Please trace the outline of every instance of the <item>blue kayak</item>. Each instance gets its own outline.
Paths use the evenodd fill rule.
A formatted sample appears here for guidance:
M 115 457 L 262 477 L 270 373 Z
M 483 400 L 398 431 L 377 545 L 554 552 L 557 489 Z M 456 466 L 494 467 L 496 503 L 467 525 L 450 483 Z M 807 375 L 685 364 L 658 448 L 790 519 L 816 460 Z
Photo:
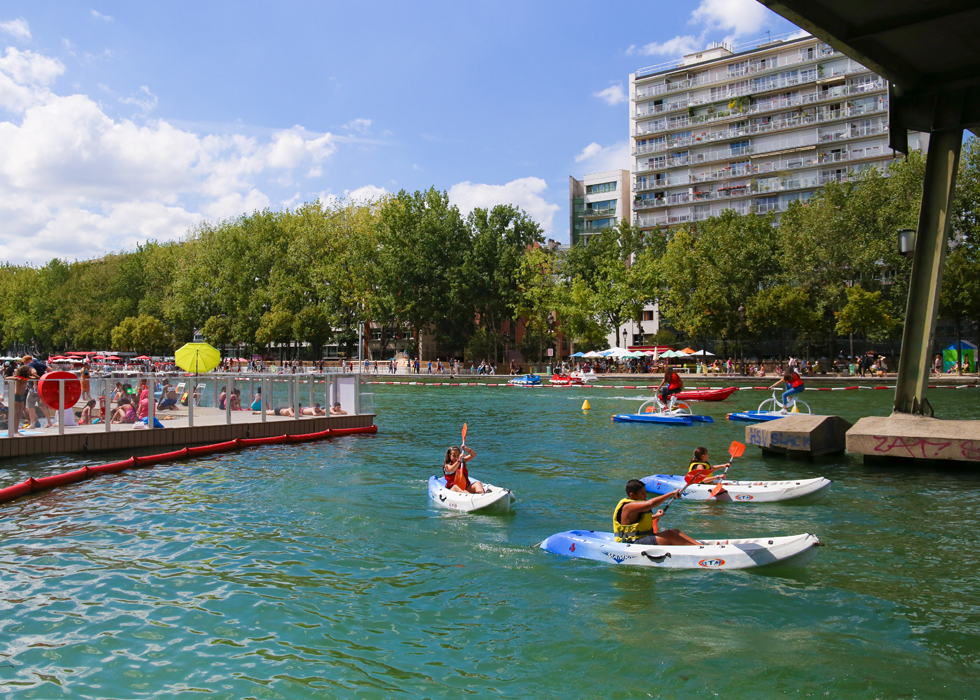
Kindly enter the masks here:
M 517 386 L 541 386 L 541 378 L 537 375 L 530 374 L 519 377 L 517 377 L 507 382 L 507 384 Z

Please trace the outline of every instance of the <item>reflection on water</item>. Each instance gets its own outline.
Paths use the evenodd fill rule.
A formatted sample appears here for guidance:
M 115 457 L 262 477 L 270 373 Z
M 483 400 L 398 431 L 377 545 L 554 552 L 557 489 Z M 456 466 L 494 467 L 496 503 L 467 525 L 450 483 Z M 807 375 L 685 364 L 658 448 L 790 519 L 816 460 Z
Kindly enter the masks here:
M 481 697 L 746 697 L 804 694 L 837 697 L 973 697 L 980 657 L 977 472 L 867 467 L 846 456 L 812 463 L 762 458 L 750 448 L 732 474 L 774 480 L 821 474 L 836 481 L 828 499 L 809 506 L 677 504 L 669 514 L 670 524 L 702 537 L 816 532 L 828 545 L 809 568 L 766 575 L 749 572 L 669 572 L 637 570 L 557 557 L 532 547 L 550 533 L 575 527 L 606 529 L 625 480 L 681 465 L 699 443 L 719 452 L 744 435 L 744 426 L 724 422 L 724 414 L 756 399 L 701 405 L 718 423 L 690 428 L 612 424 L 608 418 L 634 402 L 592 390 L 516 392 L 490 388 L 378 387 L 379 434 L 305 445 L 269 447 L 100 478 L 0 507 L 0 687 L 24 697 L 168 697 L 181 692 L 206 692 L 216 697 Z M 466 516 L 429 507 L 425 483 L 466 420 L 475 476 L 514 488 L 519 500 L 509 517 Z M 839 413 L 852 420 L 863 413 L 887 413 L 891 392 L 826 392 L 810 401 L 815 411 Z M 66 458 L 47 458 L 1 471 L 0 485 L 79 466 Z M 936 396 L 937 412 L 980 415 L 980 392 L 950 391 Z M 586 415 L 578 408 L 586 397 L 594 408 Z

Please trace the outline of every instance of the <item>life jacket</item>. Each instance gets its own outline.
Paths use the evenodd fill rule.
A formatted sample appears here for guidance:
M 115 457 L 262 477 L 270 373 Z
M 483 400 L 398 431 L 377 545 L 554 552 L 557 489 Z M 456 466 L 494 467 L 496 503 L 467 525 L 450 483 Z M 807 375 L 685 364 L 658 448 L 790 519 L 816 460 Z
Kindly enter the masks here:
M 802 387 L 804 383 L 802 379 L 798 373 L 794 372 L 793 376 L 794 378 L 787 383 L 787 387 L 796 388 Z
M 648 511 L 642 514 L 638 522 L 630 525 L 625 525 L 621 523 L 621 512 L 624 505 L 633 501 L 633 499 L 625 498 L 619 501 L 614 511 L 613 520 L 613 530 L 616 542 L 622 542 L 629 543 L 643 537 L 655 534 L 654 524 L 651 511 Z
M 668 384 L 668 389 L 673 390 L 682 388 L 682 381 L 680 377 L 676 372 L 672 372 L 670 381 Z
M 713 471 L 710 464 L 703 462 L 692 461 L 689 466 L 689 473 L 696 471 L 704 471 L 706 477 L 712 475 Z
M 186 407 L 188 403 L 189 393 L 185 391 L 181 397 L 180 400 L 180 404 Z
M 446 488 L 450 490 L 455 483 L 456 474 L 458 470 L 462 468 L 466 486 L 467 488 L 470 484 L 468 477 L 468 471 L 466 468 L 465 463 L 462 463 L 459 468 L 451 473 L 446 473 L 444 467 L 444 476 L 446 480 Z

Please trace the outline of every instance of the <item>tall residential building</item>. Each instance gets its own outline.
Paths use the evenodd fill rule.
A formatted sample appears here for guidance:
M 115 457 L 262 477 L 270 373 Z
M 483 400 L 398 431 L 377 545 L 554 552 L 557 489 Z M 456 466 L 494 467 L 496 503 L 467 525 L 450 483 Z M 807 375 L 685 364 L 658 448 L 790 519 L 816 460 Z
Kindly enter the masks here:
M 606 228 L 613 227 L 621 220 L 629 217 L 629 193 L 630 173 L 626 170 L 614 170 L 585 176 L 580 180 L 570 177 L 569 187 L 570 243 L 573 245 L 586 242 L 588 237 Z
M 885 80 L 813 36 L 773 42 L 739 52 L 723 44 L 684 57 L 683 61 L 645 69 L 630 75 L 633 176 L 631 206 L 635 225 L 648 229 L 707 219 L 729 208 L 743 214 L 785 211 L 791 201 L 810 199 L 826 182 L 850 180 L 869 167 L 885 169 L 895 156 L 888 146 L 888 86 Z M 927 136 L 911 133 L 910 147 L 925 149 Z

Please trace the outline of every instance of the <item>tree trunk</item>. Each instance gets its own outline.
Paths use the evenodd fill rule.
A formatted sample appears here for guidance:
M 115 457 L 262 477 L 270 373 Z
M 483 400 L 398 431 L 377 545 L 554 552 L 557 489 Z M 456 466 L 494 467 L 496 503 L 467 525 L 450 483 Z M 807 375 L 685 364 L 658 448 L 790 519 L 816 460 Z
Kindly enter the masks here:
M 957 316 L 956 321 L 957 347 L 957 374 L 962 377 L 963 363 L 963 356 L 961 332 L 961 327 L 960 318 Z

